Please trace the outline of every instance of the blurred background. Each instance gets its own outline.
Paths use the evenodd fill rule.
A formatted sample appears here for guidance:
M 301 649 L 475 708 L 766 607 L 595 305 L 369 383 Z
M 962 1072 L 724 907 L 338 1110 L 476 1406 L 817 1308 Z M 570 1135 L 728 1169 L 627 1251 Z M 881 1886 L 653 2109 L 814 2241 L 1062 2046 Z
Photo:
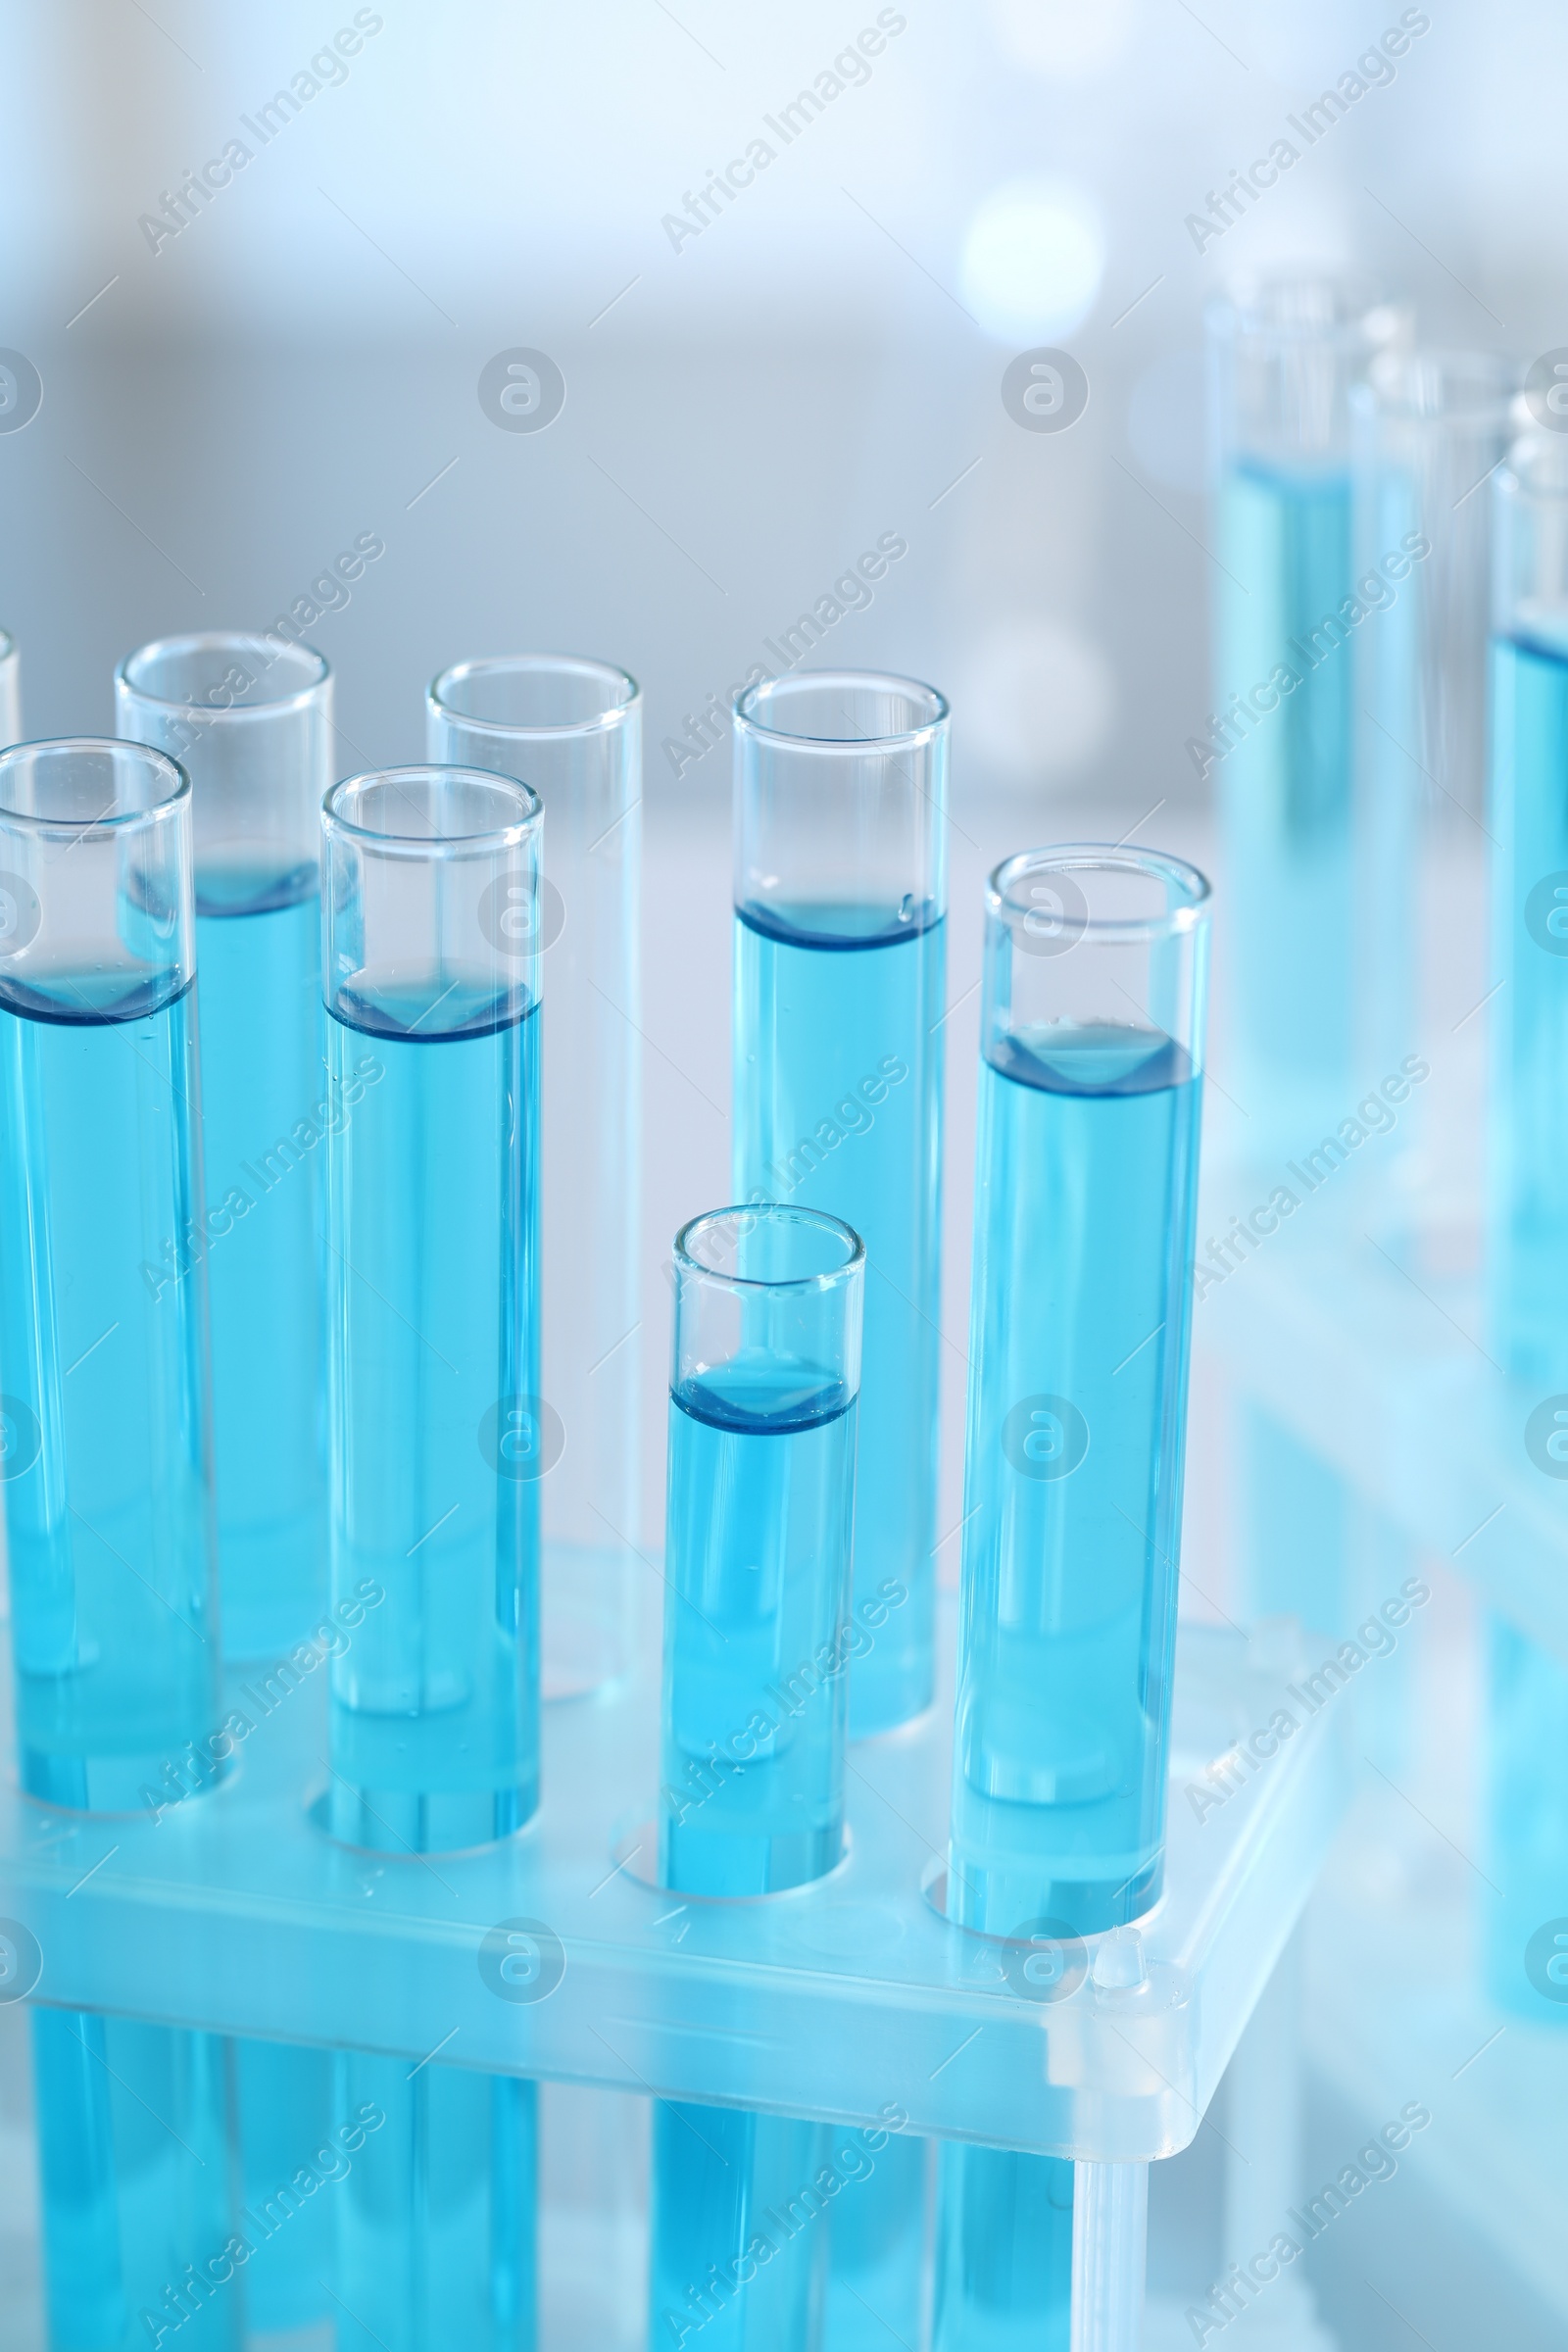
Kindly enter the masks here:
M 153 636 L 293 617 L 337 672 L 340 772 L 420 757 L 424 682 L 465 656 L 559 647 L 622 662 L 645 689 L 644 1540 L 661 1532 L 669 1235 L 728 1192 L 728 697 L 753 665 L 792 657 L 926 677 L 954 704 L 943 1528 L 957 1529 L 981 879 L 1004 853 L 1051 839 L 1136 837 L 1217 868 L 1211 1204 L 1224 1229 L 1230 1014 L 1224 863 L 1193 741 L 1208 729 L 1213 542 L 1204 420 L 1203 308 L 1235 281 L 1287 263 L 1348 267 L 1415 307 L 1424 340 L 1533 359 L 1568 340 L 1560 142 L 1568 17 L 1546 4 L 1268 7 L 1236 0 L 800 0 L 790 9 L 614 0 L 584 8 L 279 0 L 263 12 L 177 0 L 57 0 L 6 9 L 0 172 L 6 221 L 0 354 L 19 391 L 0 415 L 0 621 L 22 645 L 25 734 L 111 730 L 114 662 Z M 1227 2331 L 1240 2342 L 1543 2347 L 1568 2340 L 1557 2246 L 1568 2181 L 1551 2022 L 1504 2021 L 1504 2053 L 1473 2058 L 1493 2016 L 1474 1987 L 1485 1930 L 1484 1609 L 1465 1523 L 1447 1530 L 1296 1397 L 1380 1379 L 1348 1273 L 1337 1325 L 1303 1371 L 1264 1300 L 1198 1312 L 1184 1604 L 1224 1617 L 1259 1586 L 1250 1550 L 1294 1529 L 1308 1616 L 1330 1629 L 1342 1594 L 1419 1572 L 1435 1597 L 1403 1652 L 1404 1711 L 1309 1925 L 1300 2058 L 1307 2171 L 1314 2180 L 1406 2099 L 1429 2103 L 1434 2126 L 1308 2259 L 1321 2335 Z M 1422 849 L 1420 1039 L 1433 1063 L 1430 1153 L 1444 1198 L 1414 1263 L 1435 1319 L 1401 1340 L 1411 1364 L 1454 1347 L 1478 1262 L 1483 1022 L 1464 1022 L 1485 990 L 1485 829 L 1450 814 Z M 0 2342 L 40 2343 L 21 2072 L 8 2092 Z M 1004 384 L 1010 362 L 1038 345 L 1071 352 L 1088 403 L 1065 430 L 1029 430 Z M 1226 191 L 1281 139 L 1298 159 L 1245 208 Z M 1308 140 L 1300 114 L 1347 75 L 1360 87 Z M 501 400 L 516 353 L 543 387 L 533 410 Z M 375 545 L 352 589 L 326 577 L 340 552 Z M 1354 69 L 1391 26 L 1409 37 L 1372 75 Z M 889 559 L 872 590 L 846 580 L 863 551 Z M 1418 2010 L 1425 2037 L 1390 2053 L 1396 2019 Z M 1220 2160 L 1206 2130 L 1187 2173 Z

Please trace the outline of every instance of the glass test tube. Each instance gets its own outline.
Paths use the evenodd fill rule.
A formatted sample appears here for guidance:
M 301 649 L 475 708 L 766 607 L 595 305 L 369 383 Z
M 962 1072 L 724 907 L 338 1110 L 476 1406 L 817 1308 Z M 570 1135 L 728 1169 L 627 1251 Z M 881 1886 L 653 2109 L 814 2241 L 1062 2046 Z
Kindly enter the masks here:
M 58 1804 L 106 1812 L 136 1810 L 188 1742 L 220 1725 L 217 1600 L 207 1433 L 206 1311 L 199 1261 L 181 1281 L 160 1282 L 161 1249 L 200 1208 L 190 794 L 176 763 L 143 747 L 85 739 L 17 746 L 0 757 L 0 1456 L 10 1566 L 19 1777 L 26 1793 Z M 228 2226 L 222 2048 L 213 2037 L 43 2008 L 32 2020 L 47 2284 L 53 2341 L 119 2347 L 191 2263 L 221 2247 Z M 198 2318 L 190 2340 L 214 2347 L 238 2343 L 236 2300 Z
M 1215 472 L 1214 707 L 1204 735 L 1189 745 L 1201 774 L 1216 776 L 1230 889 L 1237 1098 L 1248 1116 L 1248 1152 L 1269 1161 L 1307 1147 L 1346 1118 L 1354 1096 L 1353 748 L 1352 496 L 1349 395 L 1375 354 L 1402 331 L 1400 314 L 1371 304 L 1363 291 L 1327 277 L 1289 274 L 1267 281 L 1251 300 L 1217 303 L 1209 313 L 1210 405 Z
M 842 1855 L 852 1545 L 864 1254 L 858 1236 L 837 1219 L 799 1206 L 770 1205 L 711 1211 L 677 1235 L 670 1410 L 660 1852 L 661 1884 L 681 1893 L 758 1896 L 800 1885 L 833 1868 Z M 716 2352 L 788 2352 L 814 2341 L 827 2250 L 827 2227 L 800 2226 L 800 2212 L 821 2206 L 814 2180 L 828 2156 L 828 2128 L 801 2120 L 677 2102 L 656 2108 L 649 2342 L 675 2340 L 718 2305 L 711 2331 Z
M 385 1594 L 332 1668 L 328 1826 L 347 1842 L 382 1850 L 427 1852 L 475 1845 L 522 1827 L 538 1795 L 538 1481 L 552 1450 L 538 1377 L 539 800 L 521 781 L 454 767 L 419 766 L 364 775 L 333 786 L 323 807 L 323 927 L 329 1072 L 355 1116 L 327 1139 L 332 1600 Z M 338 2060 L 338 2104 L 346 2116 L 370 2107 L 385 2118 L 349 2179 L 339 2241 L 341 2295 L 361 2339 L 400 2352 L 432 2352 L 457 2339 L 486 2352 L 522 2352 L 533 2341 L 535 2085 L 351 2052 Z
M 758 683 L 738 698 L 735 716 L 734 1179 L 738 1197 L 799 1203 L 843 1217 L 865 1241 L 864 1366 L 856 1534 L 851 1732 L 858 1737 L 895 1727 L 922 1710 L 932 1697 L 939 1324 L 939 1240 L 946 948 L 946 802 L 948 705 L 933 689 L 907 679 L 822 671 Z
M 1399 1069 L 1421 1047 L 1418 916 L 1423 855 L 1430 836 L 1458 831 L 1479 850 L 1485 839 L 1487 686 L 1494 503 L 1487 483 L 1504 453 L 1517 367 L 1499 354 L 1417 349 L 1384 352 L 1350 395 L 1354 448 L 1355 559 L 1352 594 L 1364 616 L 1357 624 L 1356 748 L 1357 865 L 1355 914 L 1361 1021 L 1357 1044 L 1357 1076 L 1373 1083 Z M 1440 1169 L 1421 1131 L 1424 1095 L 1412 1090 L 1397 1132 L 1358 1164 L 1375 1169 L 1389 1238 L 1404 1242 L 1419 1212 L 1443 1214 Z
M 634 1544 L 639 1521 L 640 927 L 642 698 L 634 679 L 596 660 L 538 655 L 463 662 L 436 677 L 425 698 L 428 757 L 525 779 L 546 807 L 540 950 L 547 955 L 551 1009 L 542 1051 L 542 1391 L 565 1433 L 562 1458 L 540 1487 L 543 1544 L 541 1680 L 547 1697 L 593 1690 L 625 1672 L 636 1651 Z
M 959 1924 L 1001 1936 L 1028 1936 L 1049 1920 L 1082 1936 L 1140 1917 L 1160 1895 L 1181 1500 L 1206 976 L 1209 885 L 1192 866 L 1153 853 L 1079 847 L 1026 853 L 998 867 L 987 888 L 962 1581 L 948 1907 Z
M 332 1602 L 385 1593 L 332 1669 L 330 1828 L 357 1845 L 424 1852 L 471 1846 L 520 1828 L 534 1813 L 538 1790 L 538 1482 L 552 1446 L 539 1394 L 538 1234 L 539 801 L 523 782 L 463 769 L 425 765 L 364 775 L 333 786 L 324 804 L 324 960 L 330 1081 L 355 1113 L 328 1141 Z
M 1067 2352 L 1070 2345 L 1074 2167 L 1070 2161 L 945 2140 L 939 2146 L 936 2278 L 932 2352 Z
M 200 1260 L 175 1277 L 163 1254 L 201 1210 L 195 1021 L 190 787 L 174 761 L 137 746 L 79 739 L 16 747 L 0 757 L 0 1374 L 4 1382 L 4 1473 L 22 1787 L 32 1796 L 91 1810 L 133 1810 L 183 1746 L 220 1722 L 207 1405 L 206 1296 Z
M 319 1611 L 325 1584 L 323 1243 L 324 1136 L 353 1112 L 326 1085 L 320 990 L 319 807 L 330 778 L 331 680 L 325 661 L 306 646 L 231 631 L 164 640 L 136 651 L 116 671 L 117 732 L 178 758 L 192 777 L 206 1215 L 202 1229 L 178 1240 L 172 1263 L 197 1250 L 206 1255 L 212 1318 L 213 1412 L 225 1654 L 239 1660 L 279 1653 L 300 1638 Z
M 4 630 L 0 630 L 0 750 L 19 740 L 21 732 L 20 655 L 14 639 Z
M 1561 1077 L 1568 1047 L 1568 439 L 1542 431 L 1518 442 L 1497 476 L 1489 823 L 1493 833 L 1491 1148 L 1489 1177 L 1489 1235 L 1494 1344 L 1509 1374 L 1546 1393 L 1568 1388 L 1568 1103 Z

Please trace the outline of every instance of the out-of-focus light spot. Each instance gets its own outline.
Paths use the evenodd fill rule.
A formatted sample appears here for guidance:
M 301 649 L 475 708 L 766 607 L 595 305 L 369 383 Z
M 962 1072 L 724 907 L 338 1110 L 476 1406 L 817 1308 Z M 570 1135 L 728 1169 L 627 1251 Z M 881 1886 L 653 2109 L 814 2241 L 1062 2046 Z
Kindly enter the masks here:
M 1115 702 L 1110 664 L 1099 647 L 1073 626 L 1046 615 L 1019 616 L 1001 623 L 984 638 L 966 662 L 963 695 L 956 703 L 968 759 L 995 782 L 1017 789 L 1066 781 L 1096 758 L 1109 739 Z
M 1085 192 L 1067 182 L 1027 178 L 1005 183 L 982 201 L 971 221 L 964 244 L 961 272 L 963 300 L 987 333 L 1003 343 L 1027 344 L 1066 336 L 1080 325 L 1095 303 L 1104 271 L 1105 244 L 1099 213 Z
M 1162 354 L 1138 377 L 1129 400 L 1127 429 L 1133 452 L 1146 472 L 1166 487 L 1199 494 L 1205 488 L 1204 379 L 1202 355 L 1195 350 Z
M 1049 79 L 1079 80 L 1117 63 L 1130 45 L 1135 16 L 1134 0 L 1099 0 L 1087 7 L 1082 0 L 990 0 L 990 9 L 997 45 L 1009 60 Z

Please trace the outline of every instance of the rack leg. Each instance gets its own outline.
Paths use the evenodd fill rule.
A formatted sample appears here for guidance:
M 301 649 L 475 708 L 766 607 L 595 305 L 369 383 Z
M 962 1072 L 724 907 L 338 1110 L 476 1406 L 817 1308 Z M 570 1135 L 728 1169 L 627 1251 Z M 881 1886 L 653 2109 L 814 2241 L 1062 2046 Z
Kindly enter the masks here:
M 1112 2164 L 1078 2162 L 1074 2174 L 1071 2352 L 1138 2352 L 1142 2342 L 1147 2247 L 1148 2165 L 1140 2163 Z

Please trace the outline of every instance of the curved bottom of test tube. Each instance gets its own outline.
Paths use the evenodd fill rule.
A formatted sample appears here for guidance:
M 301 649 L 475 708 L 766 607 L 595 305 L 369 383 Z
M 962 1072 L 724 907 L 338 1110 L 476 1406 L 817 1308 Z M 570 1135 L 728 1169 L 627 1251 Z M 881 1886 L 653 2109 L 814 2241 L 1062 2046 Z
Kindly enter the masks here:
M 318 1815 L 322 1827 L 339 1842 L 360 1848 L 396 1853 L 459 1852 L 486 1845 L 525 1828 L 538 1806 L 537 1784 L 468 1791 L 405 1791 L 359 1788 L 335 1776 Z
M 954 1837 L 944 1890 L 932 1887 L 933 1898 L 955 1924 L 981 1934 L 1009 1939 L 1039 1935 L 1044 1927 L 1084 1936 L 1136 1922 L 1152 1910 L 1163 1891 L 1164 1848 L 1129 1868 L 1124 1857 L 1115 1864 L 1116 1875 L 1091 1879 L 1051 1875 L 1017 1857 L 982 1853 Z

